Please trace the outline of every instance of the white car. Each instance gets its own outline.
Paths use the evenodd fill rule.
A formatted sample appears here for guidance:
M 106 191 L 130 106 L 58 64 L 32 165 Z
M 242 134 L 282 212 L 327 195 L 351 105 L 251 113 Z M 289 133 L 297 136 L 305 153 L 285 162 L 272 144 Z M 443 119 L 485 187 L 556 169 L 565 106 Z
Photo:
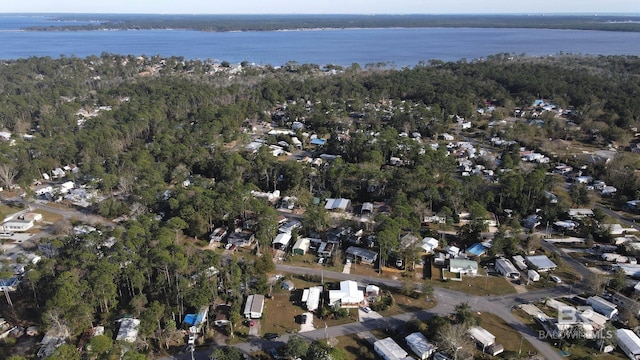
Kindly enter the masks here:
M 553 282 L 558 283 L 562 283 L 562 281 L 559 277 L 555 276 L 551 276 L 550 278 Z
M 322 257 L 318 259 L 318 264 L 324 264 L 325 260 L 325 258 L 322 258 Z
M 233 244 L 229 243 L 225 245 L 225 249 L 227 250 L 232 249 L 230 248 L 234 245 Z
M 349 259 L 347 258 L 345 262 L 345 264 L 351 264 L 351 259 Z
M 194 345 L 195 343 L 195 338 L 196 340 L 195 334 L 191 333 L 190 332 L 188 339 L 188 345 Z
M 367 306 L 361 308 L 363 312 L 364 311 L 366 313 L 367 313 L 371 312 L 371 308 Z

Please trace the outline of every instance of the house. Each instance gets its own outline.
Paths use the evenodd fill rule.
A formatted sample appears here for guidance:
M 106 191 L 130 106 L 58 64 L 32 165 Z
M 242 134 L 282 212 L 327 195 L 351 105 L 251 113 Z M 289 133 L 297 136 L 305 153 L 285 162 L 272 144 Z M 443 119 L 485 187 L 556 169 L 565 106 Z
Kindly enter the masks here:
M 635 333 L 635 332 L 629 329 L 617 329 L 615 334 L 618 347 L 630 358 L 628 359 L 636 360 L 640 359 L 640 338 Z
M 345 252 L 346 254 L 351 256 L 357 261 L 362 263 L 373 264 L 377 259 L 378 253 L 374 251 L 369 250 L 353 246 L 350 246 Z
M 52 186 L 48 185 L 40 185 L 34 189 L 34 192 L 36 196 L 45 196 L 48 194 L 52 194 L 53 192 L 54 191 Z
M 361 209 L 361 215 L 367 215 L 373 213 L 374 206 L 373 203 L 369 202 L 366 202 L 362 204 Z
M 520 277 L 520 273 L 508 259 L 500 258 L 495 260 L 495 269 L 504 276 L 508 278 L 518 279 Z
M 66 194 L 70 192 L 71 190 L 75 188 L 75 183 L 72 181 L 68 181 L 59 185 L 58 190 L 60 194 Z
M 64 177 L 66 175 L 63 169 L 59 168 L 55 168 L 55 169 L 51 171 L 52 175 L 52 178 L 55 179 Z
M 296 242 L 293 247 L 292 252 L 295 255 L 302 255 L 306 254 L 309 250 L 311 242 L 311 238 L 299 238 Z
M 351 202 L 349 199 L 339 198 L 338 199 L 332 198 L 327 198 L 326 201 L 325 209 L 330 211 L 335 210 L 346 211 L 350 206 Z
M 452 245 L 450 245 L 445 248 L 445 252 L 451 257 L 457 257 L 460 251 L 461 250 L 457 247 Z
M 421 332 L 415 332 L 405 337 L 407 344 L 412 351 L 417 355 L 419 359 L 424 360 L 428 359 L 434 353 L 436 349 L 435 345 L 431 344 Z
M 288 222 L 287 222 L 278 229 L 280 233 L 289 233 L 289 234 L 295 229 L 300 228 L 302 227 L 302 223 L 298 220 L 293 220 Z
M 581 219 L 587 217 L 593 217 L 593 210 L 589 209 L 579 208 L 572 208 L 574 209 L 569 209 L 568 212 L 569 217 L 573 218 L 574 219 Z
M 358 285 L 357 282 L 349 280 L 340 282 L 340 290 L 329 290 L 329 303 L 333 306 L 337 306 L 345 308 L 356 308 L 364 305 L 364 291 L 358 289 Z
M 261 318 L 263 313 L 264 305 L 264 295 L 258 295 L 248 295 L 243 314 L 246 318 L 255 319 Z
M 132 318 L 122 318 L 116 321 L 119 322 L 119 329 L 116 338 L 117 341 L 123 341 L 131 343 L 135 342 L 137 338 L 138 334 L 138 328 L 140 324 L 140 320 Z
M 558 266 L 545 255 L 536 255 L 534 256 L 527 256 L 526 259 L 537 271 L 542 272 L 546 272 L 555 270 Z
M 449 264 L 449 271 L 453 273 L 465 274 L 466 275 L 470 274 L 474 276 L 477 275 L 478 268 L 478 264 L 476 261 L 464 259 L 450 259 Z
M 472 326 L 467 331 L 468 333 L 478 345 L 480 347 L 485 351 L 488 346 L 494 345 L 496 340 L 495 336 L 485 329 L 479 326 Z
M 209 307 L 208 306 L 204 306 L 199 309 L 198 313 L 192 314 L 186 314 L 183 322 L 191 327 L 195 328 L 195 333 L 199 333 L 202 331 L 203 325 L 207 323 Z
M 303 292 L 301 302 L 305 303 L 307 310 L 312 311 L 312 312 L 317 310 L 319 306 L 321 297 L 323 290 L 323 286 L 310 287 L 312 288 L 304 289 Z
M 290 233 L 279 233 L 272 242 L 273 247 L 279 249 L 286 249 L 291 239 L 292 238 Z
M 230 315 L 231 305 L 221 304 L 216 307 L 216 313 L 214 321 L 214 325 L 217 326 L 224 326 L 230 323 Z
M 433 261 L 435 265 L 439 265 L 442 266 L 445 264 L 446 260 L 446 256 L 444 253 L 440 252 L 439 252 L 435 254 L 434 253 Z
M 380 340 L 375 341 L 374 346 L 375 353 L 385 360 L 403 360 L 409 358 L 407 352 L 401 347 L 391 338 L 387 336 L 387 338 Z
M 453 141 L 455 139 L 454 136 L 447 133 L 443 133 L 439 135 L 443 140 L 448 141 Z
M 221 242 L 227 234 L 227 232 L 228 228 L 226 226 L 222 226 L 213 230 L 213 231 L 210 235 L 210 243 Z
M 247 247 L 252 245 L 255 241 L 255 237 L 253 232 L 245 231 L 235 231 L 229 235 L 227 239 L 227 243 L 235 245 L 238 247 Z
M 321 242 L 317 252 L 318 256 L 323 257 L 330 257 L 332 256 L 335 249 L 336 248 L 335 243 L 331 242 Z
M 406 234 L 400 238 L 400 248 L 405 249 L 412 247 L 420 242 L 420 239 L 416 236 L 411 233 Z
M 30 230 L 34 225 L 34 221 L 24 220 L 10 220 L 3 223 L 0 227 L 2 231 L 9 232 L 24 232 Z
M 610 319 L 612 319 L 616 317 L 618 313 L 617 305 L 614 304 L 604 299 L 599 296 L 592 296 L 586 299 L 586 303 L 591 306 L 593 310 L 605 316 Z
M 439 243 L 437 239 L 430 237 L 424 237 L 422 241 L 421 248 L 427 253 L 433 253 L 435 250 L 439 245 Z

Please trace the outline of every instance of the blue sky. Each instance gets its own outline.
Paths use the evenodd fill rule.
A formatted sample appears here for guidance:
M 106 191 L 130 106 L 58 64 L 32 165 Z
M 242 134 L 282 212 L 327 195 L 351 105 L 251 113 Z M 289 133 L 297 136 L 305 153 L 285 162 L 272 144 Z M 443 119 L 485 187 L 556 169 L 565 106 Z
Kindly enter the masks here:
M 640 0 L 634 0 L 314 0 L 160 0 L 1 0 L 0 5 L 0 13 L 22 12 L 41 13 L 147 13 L 174 14 L 428 14 L 529 13 L 541 14 L 564 13 L 640 13 Z

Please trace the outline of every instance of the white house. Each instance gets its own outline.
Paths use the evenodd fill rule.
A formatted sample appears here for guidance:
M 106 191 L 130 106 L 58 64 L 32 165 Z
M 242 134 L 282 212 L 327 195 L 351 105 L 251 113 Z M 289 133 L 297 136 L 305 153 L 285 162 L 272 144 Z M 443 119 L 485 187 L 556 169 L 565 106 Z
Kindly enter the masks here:
M 293 247 L 292 252 L 295 255 L 302 255 L 306 254 L 309 250 L 310 249 L 311 239 L 309 238 L 301 238 L 296 241 L 296 242 Z
M 538 255 L 534 256 L 526 256 L 526 260 L 539 271 L 544 272 L 551 271 L 557 268 L 557 265 L 552 261 L 545 255 Z
M 617 305 L 614 304 L 598 296 L 592 296 L 586 299 L 586 303 L 591 306 L 593 310 L 605 316 L 610 319 L 614 318 L 618 313 Z
M 410 349 L 417 355 L 419 359 L 424 360 L 428 359 L 435 352 L 436 348 L 434 345 L 429 342 L 423 334 L 419 332 L 415 332 L 407 336 L 405 339 Z
M 350 206 L 351 202 L 349 199 L 339 198 L 338 199 L 334 198 L 327 198 L 326 200 L 325 209 L 330 211 L 333 210 L 339 210 L 344 211 Z
M 245 305 L 244 312 L 244 317 L 253 319 L 261 318 L 263 313 L 264 305 L 264 295 L 258 295 L 250 295 L 247 297 L 247 301 Z
M 308 289 L 303 289 L 302 302 L 306 304 L 307 309 L 312 312 L 317 310 L 319 306 L 320 300 L 321 295 L 323 290 L 322 286 L 315 286 L 317 287 L 312 287 Z
M 530 269 L 529 271 L 528 269 L 527 275 L 528 279 L 535 282 L 540 280 L 540 276 L 539 273 L 532 269 Z
M 429 253 L 433 253 L 438 246 L 439 244 L 438 240 L 434 238 L 430 237 L 426 237 L 422 240 L 422 244 L 421 247 L 425 252 Z
M 75 183 L 72 181 L 68 181 L 59 185 L 58 191 L 62 194 L 66 194 L 70 192 L 71 190 L 75 188 Z
M 116 337 L 116 341 L 123 341 L 131 343 L 135 342 L 137 338 L 138 332 L 138 328 L 140 324 L 140 320 L 132 318 L 123 318 L 117 321 L 120 323 L 118 333 Z
M 523 271 L 527 269 L 527 266 L 524 259 L 521 255 L 512 256 L 513 264 L 521 270 L 523 270 Z
M 512 278 L 516 279 L 520 277 L 520 273 L 508 259 L 500 258 L 495 260 L 495 270 L 502 274 L 504 276 L 508 278 Z
M 345 308 L 356 308 L 360 306 L 364 305 L 364 291 L 358 289 L 358 286 L 357 282 L 349 280 L 340 282 L 340 290 L 329 290 L 329 303 L 333 306 L 339 306 Z
M 381 340 L 377 340 L 374 344 L 374 349 L 377 354 L 385 360 L 402 360 L 407 359 L 408 353 L 400 347 L 392 338 L 388 337 Z
M 481 327 L 477 326 L 473 326 L 467 330 L 468 334 L 473 338 L 484 351 L 485 348 L 495 344 L 495 340 L 496 340 L 495 336 L 485 329 Z
M 616 332 L 617 345 L 630 359 L 635 360 L 640 360 L 640 338 L 632 330 L 626 329 L 617 329 Z
M 292 238 L 291 233 L 279 233 L 273 241 L 272 244 L 275 247 L 281 249 L 285 249 L 288 245 L 291 239 Z
M 9 232 L 24 232 L 30 230 L 34 225 L 34 220 L 10 220 L 3 223 L 0 227 L 2 231 Z
M 478 264 L 476 261 L 464 259 L 450 259 L 449 267 L 449 271 L 453 273 L 470 274 L 474 276 L 477 275 L 478 268 Z

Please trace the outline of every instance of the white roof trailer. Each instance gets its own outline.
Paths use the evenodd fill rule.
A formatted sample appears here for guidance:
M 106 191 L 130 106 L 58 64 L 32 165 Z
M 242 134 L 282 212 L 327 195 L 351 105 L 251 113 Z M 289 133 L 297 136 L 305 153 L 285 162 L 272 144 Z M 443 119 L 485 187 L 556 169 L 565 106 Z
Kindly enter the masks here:
M 506 277 L 515 279 L 519 278 L 520 274 L 520 273 L 515 267 L 508 259 L 500 258 L 495 261 L 495 269 Z
M 632 330 L 626 329 L 617 329 L 616 332 L 617 344 L 620 349 L 632 360 L 640 360 L 640 339 Z

